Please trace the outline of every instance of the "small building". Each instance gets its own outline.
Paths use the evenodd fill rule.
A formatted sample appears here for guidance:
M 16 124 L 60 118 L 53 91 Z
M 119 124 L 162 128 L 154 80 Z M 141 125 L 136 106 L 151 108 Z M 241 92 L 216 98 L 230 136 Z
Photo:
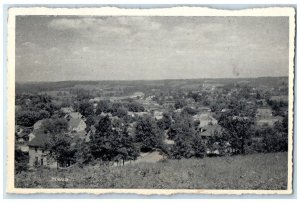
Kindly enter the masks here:
M 164 109 L 165 108 L 174 107 L 176 102 L 173 100 L 165 100 L 163 104 Z
M 15 148 L 21 150 L 23 152 L 28 152 L 29 150 L 29 148 L 27 144 L 28 138 L 31 130 L 27 129 L 29 128 L 24 128 L 18 125 L 17 124 L 15 128 L 16 134 L 15 132 L 16 137 L 15 138 Z
M 154 111 L 153 114 L 154 118 L 158 120 L 162 119 L 163 117 L 163 112 L 161 111 Z
M 230 111 L 230 109 L 224 108 L 221 110 L 221 113 L 225 113 L 229 111 Z
M 258 108 L 257 111 L 256 115 L 257 119 L 267 119 L 272 117 L 273 116 L 272 114 L 272 110 L 273 109 L 269 108 L 265 107 L 267 108 Z
M 174 140 L 172 140 L 168 138 L 168 133 L 167 135 L 168 130 L 165 130 L 164 133 L 164 137 L 163 142 L 167 145 L 174 145 L 175 144 Z
M 44 166 L 46 166 L 52 168 L 57 168 L 58 166 L 56 160 L 54 160 L 51 156 L 51 152 L 52 151 L 48 150 L 48 144 L 50 141 L 50 134 L 45 133 L 42 131 L 35 131 L 34 133 L 34 137 L 28 142 L 29 152 L 29 167 Z
M 281 95 L 277 96 L 272 96 L 270 97 L 270 101 L 283 102 L 288 102 L 288 96 L 286 95 Z
M 97 102 L 101 102 L 99 101 L 106 99 L 101 97 L 100 97 L 96 97 L 94 98 L 89 100 L 89 102 L 93 103 Z
M 211 108 L 207 106 L 200 106 L 196 109 L 200 112 L 203 113 L 211 112 Z
M 222 127 L 220 125 L 216 124 L 217 125 L 208 125 L 200 129 L 202 130 L 198 133 L 201 137 L 201 138 L 206 140 L 210 137 L 215 136 L 217 134 L 222 132 Z
M 127 115 L 131 117 L 135 117 L 135 112 L 129 111 L 128 110 Z
M 74 112 L 74 109 L 71 107 L 64 107 L 60 109 L 62 110 L 62 112 L 66 114 L 71 114 L 69 113 Z
M 270 108 L 264 107 L 266 108 L 259 108 L 257 109 L 256 118 L 256 122 L 257 126 L 263 127 L 268 126 L 273 126 L 275 122 L 280 121 L 283 119 L 282 117 L 278 116 L 273 116 L 272 111 L 272 109 Z
M 143 99 L 145 96 L 146 95 L 142 92 L 135 92 L 134 94 L 130 96 L 130 98 L 135 99 Z
M 204 127 L 210 125 L 215 125 L 219 122 L 210 114 L 212 113 L 199 113 L 201 114 L 197 114 L 193 116 L 193 120 L 196 121 L 200 121 L 200 126 L 198 127 Z

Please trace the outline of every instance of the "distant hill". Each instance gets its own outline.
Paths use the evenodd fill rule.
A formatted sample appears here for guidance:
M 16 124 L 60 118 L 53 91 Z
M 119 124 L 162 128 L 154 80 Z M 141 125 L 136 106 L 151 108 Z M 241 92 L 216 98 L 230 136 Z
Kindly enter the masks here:
M 137 80 L 127 81 L 123 80 L 107 81 L 70 81 L 48 82 L 16 82 L 16 92 L 33 92 L 48 91 L 57 90 L 65 88 L 69 88 L 73 87 L 77 85 L 98 85 L 112 86 L 110 87 L 117 86 L 149 86 L 154 88 L 159 86 L 170 87 L 175 87 L 197 85 L 201 85 L 204 83 L 215 83 L 227 85 L 228 84 L 233 84 L 243 82 L 247 83 L 252 86 L 265 86 L 270 87 L 268 86 L 288 85 L 288 77 L 261 77 L 257 78 L 218 78 L 196 79 L 178 79 L 156 80 Z

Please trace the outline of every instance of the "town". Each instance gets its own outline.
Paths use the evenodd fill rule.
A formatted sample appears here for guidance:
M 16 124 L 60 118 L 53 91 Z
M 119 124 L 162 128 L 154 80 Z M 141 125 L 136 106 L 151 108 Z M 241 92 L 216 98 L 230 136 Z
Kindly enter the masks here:
M 111 167 L 121 167 L 125 165 L 133 165 L 141 163 L 157 163 L 165 160 L 180 159 L 201 159 L 205 157 L 223 157 L 262 153 L 284 152 L 288 151 L 288 77 L 269 77 L 267 78 L 175 80 L 147 81 L 73 81 L 46 83 L 36 83 L 16 84 L 15 119 L 15 173 L 19 174 L 28 171 L 38 171 L 42 168 L 49 168 L 55 170 L 69 168 L 78 165 L 83 168 L 94 162 Z

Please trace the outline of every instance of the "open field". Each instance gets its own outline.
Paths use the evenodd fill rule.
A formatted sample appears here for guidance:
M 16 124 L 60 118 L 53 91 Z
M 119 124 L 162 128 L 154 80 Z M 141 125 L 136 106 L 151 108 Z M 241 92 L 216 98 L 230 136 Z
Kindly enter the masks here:
M 97 164 L 87 166 L 80 168 L 77 166 L 64 170 L 37 169 L 37 171 L 25 172 L 16 175 L 16 188 L 59 188 L 63 187 L 68 188 L 133 188 L 180 189 L 267 189 L 278 190 L 287 188 L 287 153 L 270 153 L 268 154 L 256 154 L 243 156 L 221 157 L 197 159 L 168 160 L 155 163 L 141 163 L 116 167 L 100 166 Z

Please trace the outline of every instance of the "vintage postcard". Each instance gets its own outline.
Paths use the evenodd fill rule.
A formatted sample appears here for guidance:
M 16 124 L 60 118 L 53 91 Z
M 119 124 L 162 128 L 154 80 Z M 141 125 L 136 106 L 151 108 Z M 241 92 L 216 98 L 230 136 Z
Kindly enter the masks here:
M 60 8 L 28 7 L 24 8 L 9 8 L 8 15 L 7 79 L 8 83 L 7 192 L 20 194 L 29 193 L 90 193 L 94 194 L 113 193 L 162 194 L 190 193 L 199 194 L 293 194 L 293 133 L 295 8 L 265 8 L 241 10 L 221 10 L 196 7 L 179 7 L 159 9 L 123 9 L 110 7 L 94 8 Z

